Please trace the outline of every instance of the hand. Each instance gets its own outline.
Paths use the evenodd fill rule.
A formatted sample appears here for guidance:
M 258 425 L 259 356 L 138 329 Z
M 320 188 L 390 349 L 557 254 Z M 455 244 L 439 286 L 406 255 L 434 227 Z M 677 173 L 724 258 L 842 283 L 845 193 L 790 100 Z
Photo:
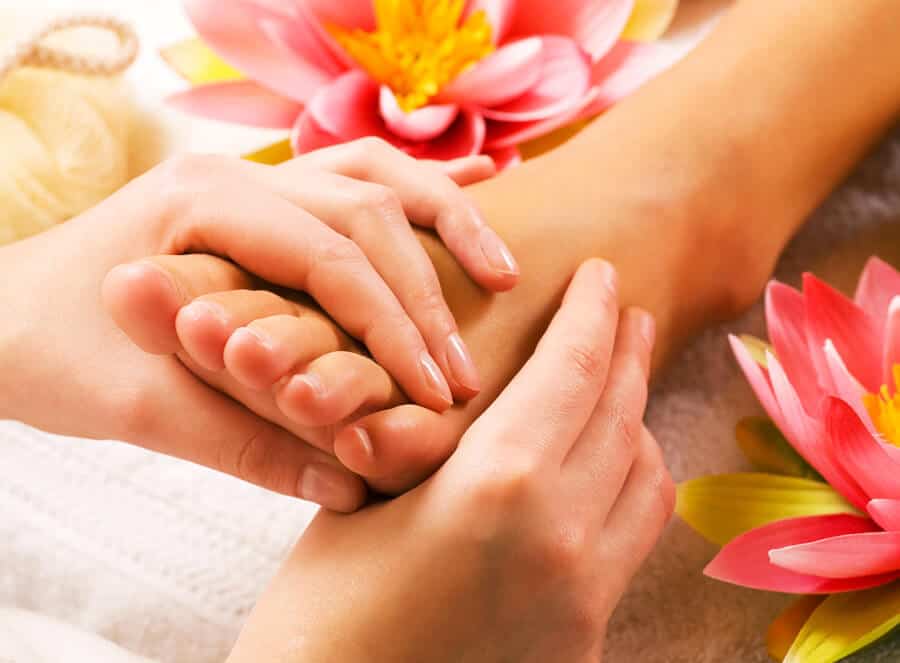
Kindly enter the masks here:
M 642 424 L 653 326 L 648 315 L 631 308 L 618 323 L 611 266 L 592 260 L 577 272 L 558 313 L 530 361 L 506 389 L 465 434 L 452 458 L 431 478 L 403 496 L 344 517 L 320 512 L 256 607 L 231 656 L 230 663 L 270 661 L 416 663 L 524 661 L 598 661 L 606 624 L 630 577 L 649 552 L 671 513 L 675 494 L 657 446 Z
M 6 312 L 0 334 L 0 418 L 15 418 L 56 433 L 125 440 L 257 481 L 270 489 L 311 499 L 340 510 L 357 509 L 365 498 L 365 486 L 330 457 L 201 383 L 173 357 L 150 357 L 132 345 L 101 309 L 100 294 L 103 279 L 114 266 L 152 256 L 207 250 L 228 256 L 262 278 L 296 288 L 306 286 L 333 315 L 366 340 L 412 396 L 429 407 L 442 408 L 448 404 L 419 369 L 419 358 L 441 350 L 437 377 L 451 373 L 445 352 L 447 336 L 456 327 L 438 293 L 429 306 L 417 306 L 410 298 L 410 287 L 425 288 L 434 270 L 410 232 L 407 241 L 393 201 L 420 223 L 435 225 L 480 282 L 500 290 L 516 281 L 514 275 L 492 271 L 478 246 L 490 236 L 464 195 L 434 164 L 421 166 L 366 140 L 273 168 L 215 157 L 186 157 L 160 166 L 82 216 L 48 232 L 0 249 L 0 296 Z M 116 273 L 106 281 L 106 299 L 115 305 L 116 291 L 138 272 L 166 278 L 159 258 Z M 483 159 L 450 164 L 451 172 L 465 182 L 486 170 Z M 356 233 L 373 254 L 369 259 L 329 224 L 340 222 L 342 231 Z M 404 273 L 380 276 L 372 264 L 385 264 L 392 258 L 407 266 Z M 318 219 L 289 196 L 308 192 Z M 376 194 L 385 205 L 373 211 L 362 204 Z M 363 220 L 382 229 L 376 243 Z M 241 271 L 241 288 L 253 285 Z M 371 182 L 354 179 L 350 175 L 367 175 Z M 352 348 L 346 336 L 339 341 Z

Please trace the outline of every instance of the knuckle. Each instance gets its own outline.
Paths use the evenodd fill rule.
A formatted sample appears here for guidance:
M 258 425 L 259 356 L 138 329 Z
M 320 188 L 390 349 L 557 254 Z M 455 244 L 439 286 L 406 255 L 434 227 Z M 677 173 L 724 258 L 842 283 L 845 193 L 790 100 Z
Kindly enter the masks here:
M 364 155 L 381 155 L 396 149 L 385 140 L 376 136 L 367 136 L 354 141 L 353 146 Z
M 272 469 L 271 441 L 274 433 L 272 428 L 268 426 L 262 426 L 240 440 L 234 445 L 223 445 L 220 457 L 220 469 L 243 480 L 260 485 L 267 485 L 271 483 L 269 475 Z
M 503 512 L 512 511 L 528 501 L 534 495 L 536 478 L 539 472 L 538 463 L 523 453 L 503 461 L 502 467 L 496 467 L 484 475 L 470 493 L 479 509 L 488 509 L 494 512 Z
M 405 224 L 402 205 L 399 195 L 391 188 L 383 185 L 366 183 L 366 185 L 361 187 L 355 201 L 356 215 L 368 221 L 376 220 L 384 224 L 396 225 L 401 218 Z
M 365 256 L 359 246 L 353 241 L 343 237 L 337 237 L 331 242 L 322 246 L 318 250 L 316 263 L 323 266 L 332 267 L 339 265 L 353 266 L 357 265 L 365 260 Z
M 558 578 L 569 578 L 577 576 L 581 568 L 586 551 L 586 532 L 584 528 L 568 524 L 562 525 L 542 527 L 531 543 L 529 556 L 533 559 L 541 573 L 548 576 Z
M 191 216 L 199 200 L 213 189 L 220 178 L 223 167 L 223 157 L 213 155 L 191 154 L 182 154 L 171 157 L 156 168 L 158 178 L 156 198 L 162 206 L 163 215 L 170 221 Z
M 603 352 L 597 347 L 584 343 L 573 343 L 568 346 L 565 359 L 566 363 L 571 366 L 585 379 L 589 381 L 593 381 L 597 379 L 605 372 L 607 364 L 607 360 Z
M 640 423 L 632 414 L 629 407 L 620 400 L 616 400 L 609 408 L 607 414 L 607 421 L 610 435 L 620 449 L 626 452 L 630 458 L 634 458 L 637 452 Z

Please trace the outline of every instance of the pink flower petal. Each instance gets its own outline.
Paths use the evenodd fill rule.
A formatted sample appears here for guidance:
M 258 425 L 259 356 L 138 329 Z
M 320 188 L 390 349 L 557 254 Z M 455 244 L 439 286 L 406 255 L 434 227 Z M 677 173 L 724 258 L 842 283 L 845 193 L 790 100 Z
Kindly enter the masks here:
M 570 39 L 559 37 L 541 37 L 542 44 L 540 73 L 536 81 L 528 90 L 511 101 L 493 108 L 483 110 L 485 118 L 498 121 L 523 122 L 545 119 L 571 110 L 580 104 L 589 90 L 590 76 L 590 63 L 578 46 Z
M 496 150 L 484 151 L 484 154 L 491 157 L 495 164 L 498 173 L 511 167 L 518 165 L 522 162 L 522 158 L 518 149 L 514 147 L 509 147 Z
M 346 29 L 356 29 L 371 31 L 375 28 L 374 0 L 294 0 L 308 9 L 324 26 L 334 25 Z
M 505 45 L 495 52 L 458 77 L 442 90 L 437 100 L 441 102 L 456 102 L 474 106 L 485 107 L 497 106 L 512 100 L 521 95 L 534 86 L 541 74 L 543 40 L 535 37 L 521 40 Z
M 455 104 L 425 106 L 408 113 L 403 111 L 399 106 L 393 92 L 386 86 L 381 86 L 379 96 L 379 103 L 380 113 L 389 130 L 401 138 L 412 141 L 426 141 L 434 138 L 444 132 L 457 116 L 459 109 Z
M 847 369 L 842 359 L 835 348 L 833 343 L 829 340 L 825 344 L 824 354 L 829 371 L 829 381 L 828 390 L 830 394 L 839 398 L 852 407 L 871 433 L 877 433 L 863 402 L 865 390 Z
M 529 122 L 510 122 L 488 121 L 485 149 L 507 149 L 526 141 L 541 137 L 560 127 L 564 126 L 576 120 L 583 115 L 583 109 L 591 104 L 596 97 L 596 90 L 590 90 L 579 104 L 568 111 L 546 119 Z
M 887 314 L 888 306 L 893 297 L 900 295 L 900 273 L 889 264 L 874 255 L 868 261 L 860 277 L 854 299 L 861 308 L 874 318 L 879 328 L 883 328 Z
M 690 50 L 688 46 L 661 42 L 638 42 L 619 40 L 607 54 L 592 66 L 592 85 L 597 91 L 595 101 L 583 111 L 582 117 L 591 117 L 600 113 L 634 92 L 645 83 L 670 67 Z
M 771 550 L 769 554 L 770 561 L 777 566 L 797 573 L 836 579 L 849 579 L 864 576 L 878 575 L 900 570 L 900 532 L 890 532 L 880 531 L 838 536 L 802 544 L 788 546 Z
M 836 462 L 825 442 L 825 428 L 818 420 L 807 415 L 796 393 L 777 359 L 768 353 L 768 368 L 774 394 L 782 413 L 782 421 L 779 427 L 794 447 L 826 480 L 829 484 L 856 506 L 863 509 L 871 496 L 866 494 L 854 480 L 853 475 Z
M 302 105 L 274 93 L 251 81 L 237 81 L 196 86 L 183 92 L 168 97 L 167 103 L 185 112 L 217 120 L 267 128 L 291 128 L 303 110 Z
M 779 429 L 785 429 L 781 410 L 775 398 L 768 372 L 755 361 L 742 341 L 736 335 L 729 335 L 729 340 L 733 352 L 750 385 L 764 409 Z
M 719 580 L 751 588 L 797 594 L 821 594 L 851 591 L 877 586 L 890 581 L 900 575 L 896 573 L 841 579 L 831 579 L 813 575 L 796 573 L 774 565 L 769 559 L 769 551 L 786 546 L 806 543 L 836 536 L 878 531 L 876 525 L 868 519 L 851 515 L 839 514 L 782 520 L 757 528 L 738 537 L 725 546 L 704 571 L 706 575 Z
M 463 16 L 463 20 L 476 11 L 484 11 L 491 26 L 492 30 L 492 39 L 496 45 L 502 42 L 508 31 L 511 19 L 516 6 L 516 0 L 469 0 L 468 4 Z
M 770 341 L 774 347 L 776 355 L 808 414 L 817 415 L 820 402 L 824 394 L 820 388 L 815 368 L 810 357 L 807 343 L 805 301 L 802 294 L 786 285 L 773 281 L 768 285 L 765 296 L 766 318 Z
M 307 108 L 298 119 L 292 130 L 290 138 L 291 146 L 294 154 L 298 155 L 343 142 L 342 140 L 321 128 Z
M 595 61 L 609 51 L 621 35 L 634 7 L 634 0 L 518 0 L 509 34 L 510 38 L 515 37 L 551 34 L 571 38 Z
M 883 384 L 892 386 L 894 382 L 893 373 L 893 367 L 900 363 L 900 294 L 891 299 L 887 312 L 884 328 L 883 355 Z
M 879 498 L 900 499 L 900 462 L 886 453 L 881 442 L 872 435 L 848 404 L 838 398 L 830 398 L 826 407 L 826 430 L 833 458 L 839 462 L 867 494 L 870 499 Z
M 876 523 L 886 530 L 891 531 L 900 531 L 900 500 L 884 499 L 880 498 L 871 500 L 867 506 L 867 511 Z
M 298 59 L 305 61 L 334 77 L 345 71 L 348 67 L 336 54 L 342 51 L 315 17 L 302 4 L 296 6 L 295 17 L 290 19 L 284 18 L 260 17 L 257 22 L 264 34 L 275 44 Z
M 881 384 L 880 332 L 872 318 L 849 299 L 825 283 L 810 274 L 804 274 L 803 289 L 807 304 L 807 333 L 809 350 L 819 374 L 824 374 L 827 369 L 823 353 L 825 342 L 830 339 L 852 373 L 868 391 L 877 391 Z
M 331 79 L 332 75 L 312 63 L 292 55 L 270 40 L 258 23 L 262 11 L 258 4 L 244 0 L 232 0 L 226 3 L 215 0 L 185 0 L 185 7 L 190 19 L 204 41 L 227 62 L 254 80 L 276 92 L 296 101 L 305 102 L 323 85 Z
M 328 133 L 343 141 L 347 141 L 371 135 L 387 138 L 387 130 L 379 112 L 379 86 L 365 72 L 354 70 L 344 74 L 320 90 L 308 104 L 308 109 L 318 126 Z
M 407 153 L 417 158 L 443 160 L 449 160 L 481 153 L 484 144 L 485 132 L 485 121 L 479 112 L 468 109 L 459 113 L 456 119 L 444 133 L 435 139 L 423 143 L 401 146 Z

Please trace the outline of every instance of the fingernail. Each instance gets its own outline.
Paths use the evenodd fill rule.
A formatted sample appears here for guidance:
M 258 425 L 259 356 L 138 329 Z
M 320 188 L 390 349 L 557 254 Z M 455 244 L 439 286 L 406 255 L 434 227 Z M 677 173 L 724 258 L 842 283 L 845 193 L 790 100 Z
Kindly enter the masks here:
M 480 391 L 480 379 L 473 360 L 465 344 L 459 334 L 455 332 L 448 337 L 447 352 L 447 361 L 453 377 L 460 385 L 474 391 Z
M 506 245 L 495 232 L 488 227 L 484 227 L 481 231 L 480 239 L 481 249 L 486 260 L 492 269 L 496 272 L 505 275 L 518 275 L 520 270 L 518 265 Z
M 260 330 L 250 327 L 239 327 L 233 334 L 233 336 L 241 335 L 244 336 L 249 336 L 255 342 L 268 350 L 274 349 L 274 344 L 272 338 L 266 333 Z
M 306 466 L 302 472 L 298 485 L 298 497 L 319 504 L 326 508 L 337 511 L 349 511 L 354 508 L 352 491 L 349 487 L 346 476 L 334 468 L 321 463 L 314 463 Z
M 656 327 L 654 317 L 646 312 L 642 312 L 640 316 L 639 327 L 641 335 L 645 340 L 648 346 L 652 347 L 655 341 Z
M 452 405 L 452 396 L 449 387 L 438 366 L 432 357 L 426 351 L 422 351 L 420 355 L 420 365 L 426 380 L 433 392 L 441 398 L 447 405 Z
M 213 317 L 223 324 L 228 324 L 228 317 L 224 308 L 217 303 L 205 301 L 196 301 L 189 304 L 182 309 L 181 314 L 189 317 L 195 320 L 199 320 L 208 317 Z
M 309 373 L 305 373 L 303 374 L 296 375 L 290 380 L 296 384 L 306 384 L 318 399 L 325 395 L 325 387 L 320 377 L 315 374 Z
M 353 426 L 352 432 L 356 440 L 356 442 L 364 457 L 369 461 L 374 460 L 374 450 L 371 439 L 366 430 L 357 426 Z
M 603 261 L 601 269 L 601 278 L 604 284 L 611 292 L 615 292 L 617 288 L 617 274 L 615 268 L 610 263 Z

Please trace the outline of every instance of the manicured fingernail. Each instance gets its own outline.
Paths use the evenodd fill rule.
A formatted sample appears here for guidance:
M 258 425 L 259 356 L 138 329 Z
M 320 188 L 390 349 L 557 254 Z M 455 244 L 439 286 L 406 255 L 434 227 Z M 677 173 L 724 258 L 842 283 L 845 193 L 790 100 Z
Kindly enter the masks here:
M 495 232 L 488 227 L 485 227 L 481 230 L 480 241 L 482 251 L 487 262 L 494 271 L 504 275 L 518 275 L 520 270 L 518 265 L 506 245 Z
M 302 472 L 297 488 L 299 497 L 306 500 L 317 503 L 326 508 L 337 511 L 348 511 L 354 508 L 354 495 L 344 474 L 333 468 L 321 463 L 314 463 L 306 466 Z
M 646 312 L 641 312 L 640 316 L 639 325 L 640 333 L 645 340 L 648 346 L 652 347 L 655 341 L 656 327 L 654 317 Z
M 199 320 L 210 317 L 214 318 L 223 324 L 228 324 L 228 317 L 227 313 L 223 307 L 217 303 L 206 301 L 195 301 L 185 306 L 181 311 L 181 315 L 185 315 L 195 320 Z
M 366 460 L 370 462 L 374 460 L 374 450 L 371 439 L 366 430 L 355 425 L 352 429 L 352 433 L 359 449 Z
M 610 291 L 615 292 L 617 288 L 617 274 L 615 269 L 610 263 L 603 261 L 601 268 L 601 278 L 604 284 Z
M 474 391 L 480 391 L 480 379 L 473 360 L 465 344 L 459 334 L 455 332 L 449 336 L 447 346 L 447 361 L 453 377 L 460 385 Z
M 427 351 L 422 351 L 420 355 L 420 365 L 426 381 L 433 392 L 441 398 L 447 405 L 452 405 L 452 395 L 448 385 L 437 364 Z
M 257 344 L 268 350 L 274 349 L 274 344 L 272 338 L 266 333 L 252 327 L 241 327 L 236 329 L 232 336 L 235 337 L 243 337 L 248 340 Z

